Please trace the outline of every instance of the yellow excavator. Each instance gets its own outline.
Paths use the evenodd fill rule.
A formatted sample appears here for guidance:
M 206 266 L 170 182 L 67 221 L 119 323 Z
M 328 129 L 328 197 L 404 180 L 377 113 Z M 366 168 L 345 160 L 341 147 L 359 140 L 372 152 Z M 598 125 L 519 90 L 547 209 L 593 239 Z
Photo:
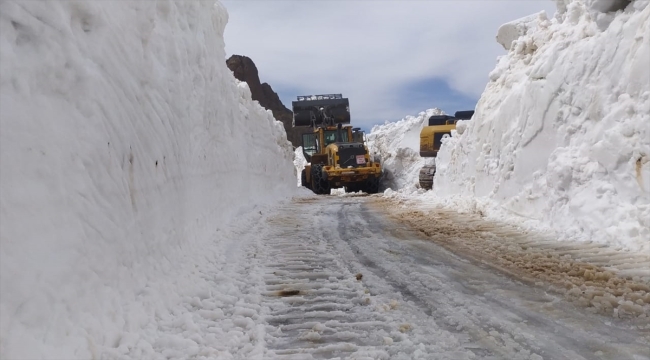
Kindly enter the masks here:
M 446 115 L 437 115 L 431 116 L 428 120 L 428 125 L 422 128 L 420 135 L 420 156 L 427 158 L 436 158 L 441 146 L 442 138 L 446 135 L 451 136 L 451 131 L 456 129 L 456 123 L 460 120 L 470 120 L 474 113 L 473 109 L 465 111 L 457 111 L 454 116 Z M 426 165 L 421 168 L 419 174 L 419 183 L 420 187 L 427 190 L 432 189 L 434 176 L 436 171 L 435 161 L 432 165 Z
M 382 169 L 380 163 L 372 162 L 361 130 L 350 125 L 342 126 L 350 123 L 349 100 L 340 94 L 298 96 L 296 101 L 292 102 L 294 116 L 293 126 L 309 126 L 313 128 L 313 132 L 302 134 L 302 148 L 303 154 L 308 162 L 301 174 L 301 185 L 310 189 L 317 194 L 330 194 L 330 189 L 343 187 L 346 192 L 352 192 L 363 191 L 370 194 L 378 192 Z

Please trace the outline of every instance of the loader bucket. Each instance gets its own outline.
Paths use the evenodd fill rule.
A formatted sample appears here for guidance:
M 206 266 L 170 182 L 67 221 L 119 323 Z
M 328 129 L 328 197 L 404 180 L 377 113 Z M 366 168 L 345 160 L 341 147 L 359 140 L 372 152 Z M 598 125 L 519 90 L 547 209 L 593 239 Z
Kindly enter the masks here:
M 331 95 L 298 96 L 298 100 L 292 102 L 293 112 L 294 113 L 293 126 L 312 126 L 312 118 L 314 121 L 314 125 L 319 125 L 323 123 L 324 116 L 333 118 L 333 124 L 346 124 L 350 122 L 349 102 L 347 98 L 343 98 L 340 94 L 335 94 Z

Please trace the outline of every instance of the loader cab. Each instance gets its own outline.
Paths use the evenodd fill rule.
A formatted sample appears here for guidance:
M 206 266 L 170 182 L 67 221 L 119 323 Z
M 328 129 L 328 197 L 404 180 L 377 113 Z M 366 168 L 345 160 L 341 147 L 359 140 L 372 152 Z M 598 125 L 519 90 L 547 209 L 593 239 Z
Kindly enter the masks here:
M 303 155 L 307 161 L 311 161 L 311 156 L 325 153 L 325 149 L 328 145 L 339 142 L 348 143 L 353 136 L 352 129 L 349 125 L 348 127 L 342 127 L 340 130 L 341 139 L 337 142 L 337 135 L 338 129 L 335 127 L 319 127 L 312 133 L 307 133 L 302 135 Z M 352 142 L 356 142 L 356 140 L 352 140 Z
M 337 130 L 324 130 L 324 146 L 326 147 L 330 144 L 338 142 L 337 139 Z M 341 141 L 339 142 L 349 142 L 349 135 L 347 131 L 343 130 L 341 132 Z
M 303 155 L 308 162 L 311 162 L 312 155 L 319 153 L 319 148 L 317 138 L 318 133 L 306 133 L 302 135 L 302 147 Z

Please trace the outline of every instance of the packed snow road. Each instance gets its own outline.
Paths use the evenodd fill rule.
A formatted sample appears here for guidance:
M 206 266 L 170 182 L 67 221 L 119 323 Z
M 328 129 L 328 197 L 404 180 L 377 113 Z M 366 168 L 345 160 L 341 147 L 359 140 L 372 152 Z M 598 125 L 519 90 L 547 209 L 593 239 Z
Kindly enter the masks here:
M 123 334 L 107 334 L 100 359 L 218 359 L 222 360 L 397 359 L 553 359 L 613 359 L 650 360 L 650 299 L 645 258 L 587 246 L 576 248 L 536 239 L 531 235 L 487 224 L 466 214 L 440 211 L 424 214 L 378 196 L 304 196 L 296 197 L 276 206 L 260 207 L 242 213 L 227 227 L 217 229 L 214 249 L 203 249 L 203 258 L 192 258 L 195 270 L 181 281 L 195 283 L 195 291 L 184 293 L 169 311 L 155 308 L 155 321 L 131 320 Z M 584 261 L 608 263 L 607 270 Z
M 388 219 L 373 203 L 373 197 L 351 197 L 325 196 L 298 198 L 267 217 L 267 234 L 249 250 L 254 252 L 250 266 L 261 276 L 260 322 L 259 335 L 265 338 L 262 353 L 264 359 L 596 359 L 650 359 L 650 330 L 643 325 L 645 317 L 632 321 L 592 314 L 539 286 L 528 285 L 514 277 L 450 252 L 423 237 L 420 232 Z

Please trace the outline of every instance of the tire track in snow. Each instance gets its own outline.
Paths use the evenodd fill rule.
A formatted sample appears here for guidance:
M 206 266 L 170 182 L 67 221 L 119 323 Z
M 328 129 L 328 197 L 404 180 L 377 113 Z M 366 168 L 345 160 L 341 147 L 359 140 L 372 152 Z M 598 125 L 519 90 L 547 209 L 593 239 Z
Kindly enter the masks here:
M 337 197 L 321 197 L 316 200 L 296 200 L 293 206 L 286 206 L 270 223 L 273 233 L 264 243 L 265 282 L 264 307 L 268 308 L 265 318 L 268 325 L 266 329 L 267 350 L 264 359 L 394 359 L 399 360 L 422 359 L 460 360 L 467 359 L 498 359 L 503 352 L 498 345 L 473 340 L 464 330 L 455 330 L 456 325 L 442 323 L 431 315 L 435 307 L 424 301 L 433 290 L 419 283 L 429 279 L 407 278 L 395 278 L 381 268 L 385 263 L 375 264 L 376 256 L 371 259 L 354 253 L 359 250 L 352 241 L 374 241 L 367 235 L 383 235 L 384 229 L 371 228 L 352 211 L 344 210 L 350 203 L 366 201 Z M 525 351 L 518 359 L 540 359 Z M 361 274 L 361 281 L 356 280 L 356 274 Z M 340 230 L 348 227 L 349 232 Z M 480 333 L 474 337 L 483 338 Z
M 264 359 L 397 359 L 515 359 L 528 360 L 551 359 L 643 359 L 650 340 L 647 333 L 618 319 L 606 324 L 598 317 L 578 312 L 574 306 L 536 287 L 525 285 L 502 273 L 491 271 L 491 265 L 462 258 L 424 239 L 420 232 L 387 220 L 367 207 L 373 198 L 322 196 L 298 199 L 282 207 L 268 219 L 264 239 L 258 242 L 257 270 L 263 290 L 260 303 L 265 335 Z M 465 236 L 479 235 L 485 230 L 477 230 Z M 357 273 L 363 274 L 359 281 L 355 277 Z
M 282 359 L 328 359 L 340 357 L 354 359 L 389 359 L 389 354 L 384 349 L 387 340 L 383 338 L 393 325 L 387 318 L 368 307 L 370 299 L 361 282 L 341 264 L 339 257 L 335 250 L 322 236 L 321 232 L 328 229 L 318 227 L 318 221 L 312 221 L 320 215 L 312 207 L 298 204 L 284 206 L 283 214 L 270 219 L 269 223 L 274 231 L 264 244 L 265 262 L 266 271 L 264 277 L 266 290 L 263 294 L 265 306 L 270 309 L 266 317 L 267 327 L 266 339 L 268 348 L 265 358 Z
M 376 204 L 380 209 L 386 210 L 392 217 L 417 229 L 434 242 L 453 252 L 481 261 L 523 280 L 540 285 L 545 283 L 553 286 L 553 291 L 560 293 L 575 303 L 597 313 L 620 318 L 631 319 L 640 327 L 650 331 L 650 257 L 646 254 L 618 251 L 602 244 L 587 244 L 559 242 L 553 239 L 543 238 L 541 234 L 525 233 L 507 225 L 493 223 L 476 216 L 438 208 L 426 209 L 415 206 L 404 208 L 389 200 L 377 199 Z
M 416 297 L 415 305 L 428 307 L 438 327 L 453 333 L 469 335 L 458 348 L 472 349 L 479 358 L 544 359 L 650 359 L 650 333 L 630 319 L 607 322 L 606 318 L 578 313 L 573 306 L 551 295 L 493 271 L 485 264 L 464 259 L 424 239 L 418 231 L 385 219 L 362 205 L 349 204 L 341 209 L 340 218 L 345 220 L 347 226 L 340 227 L 341 237 L 347 240 L 358 258 L 370 260 L 361 262 L 379 269 L 378 276 L 404 295 L 405 300 Z M 466 231 L 463 235 L 468 238 L 480 236 L 481 232 Z

